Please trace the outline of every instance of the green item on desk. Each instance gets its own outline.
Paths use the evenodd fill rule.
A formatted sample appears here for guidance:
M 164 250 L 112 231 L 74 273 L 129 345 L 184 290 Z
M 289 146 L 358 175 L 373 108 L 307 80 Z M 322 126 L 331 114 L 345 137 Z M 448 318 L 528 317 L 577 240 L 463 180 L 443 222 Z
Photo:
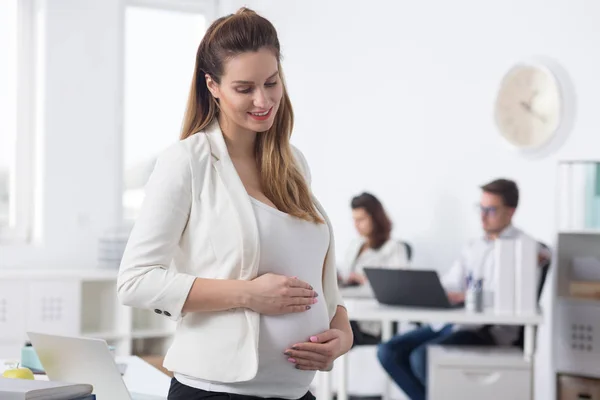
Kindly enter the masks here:
M 30 369 L 35 373 L 43 373 L 44 371 L 43 367 L 36 352 L 31 343 L 26 343 L 25 347 L 21 348 L 21 365 Z
M 595 163 L 594 168 L 594 175 L 595 173 L 594 180 L 594 192 L 595 196 L 600 196 L 600 163 Z

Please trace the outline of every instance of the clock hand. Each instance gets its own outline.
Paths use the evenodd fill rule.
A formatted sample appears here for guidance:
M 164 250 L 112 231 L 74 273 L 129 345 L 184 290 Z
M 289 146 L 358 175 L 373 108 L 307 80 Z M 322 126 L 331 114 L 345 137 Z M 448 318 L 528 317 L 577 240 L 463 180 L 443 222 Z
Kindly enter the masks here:
M 533 101 L 534 98 L 538 95 L 538 91 L 534 91 L 529 100 L 529 105 L 531 105 Z
M 538 113 L 533 110 L 530 104 L 523 101 L 521 101 L 520 104 L 524 109 L 535 117 L 539 119 L 542 123 L 546 123 L 546 118 L 542 115 Z
M 546 123 L 546 118 L 542 115 L 532 110 L 529 111 L 533 114 L 531 115 L 533 115 L 539 119 L 542 123 Z
M 532 104 L 533 104 L 533 100 L 538 96 L 539 92 L 539 91 L 536 90 L 532 95 L 530 100 L 529 103 L 529 108 L 533 115 L 534 114 L 542 123 L 546 123 L 547 119 L 542 115 L 534 111 Z

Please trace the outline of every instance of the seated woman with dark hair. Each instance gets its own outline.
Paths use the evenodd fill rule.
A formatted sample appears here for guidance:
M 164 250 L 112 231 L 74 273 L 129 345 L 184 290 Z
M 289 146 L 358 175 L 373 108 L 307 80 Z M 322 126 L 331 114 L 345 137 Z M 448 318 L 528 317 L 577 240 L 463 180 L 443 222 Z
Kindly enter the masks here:
M 364 267 L 399 268 L 410 268 L 410 257 L 408 245 L 401 241 L 391 238 L 392 224 L 380 201 L 373 195 L 369 193 L 362 193 L 351 200 L 352 215 L 356 230 L 360 236 L 351 243 L 345 257 L 340 276 L 340 284 L 344 286 L 366 284 L 366 277 L 364 273 Z M 380 323 L 363 322 L 359 323 L 351 321 L 354 334 L 354 345 L 378 343 L 381 329 Z

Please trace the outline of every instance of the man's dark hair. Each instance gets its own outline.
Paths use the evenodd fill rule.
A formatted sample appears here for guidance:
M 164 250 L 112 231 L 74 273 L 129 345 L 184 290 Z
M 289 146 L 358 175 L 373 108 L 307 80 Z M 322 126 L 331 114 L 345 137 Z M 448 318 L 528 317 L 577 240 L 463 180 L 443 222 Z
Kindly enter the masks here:
M 501 197 L 505 206 L 512 208 L 517 208 L 519 200 L 519 190 L 517 185 L 514 181 L 506 179 L 497 179 L 482 186 L 481 188 L 484 192 L 493 194 L 497 195 Z

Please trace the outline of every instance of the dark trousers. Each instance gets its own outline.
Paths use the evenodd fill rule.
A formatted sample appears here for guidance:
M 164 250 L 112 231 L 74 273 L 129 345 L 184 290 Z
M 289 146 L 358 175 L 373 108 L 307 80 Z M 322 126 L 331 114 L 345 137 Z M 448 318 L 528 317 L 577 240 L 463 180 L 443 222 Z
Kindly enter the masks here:
M 172 378 L 167 400 L 198 400 L 202 399 L 223 400 L 266 400 L 265 398 L 228 393 L 214 392 L 207 391 L 190 387 L 181 383 L 174 378 Z M 297 400 L 317 400 L 309 391 L 305 395 Z M 283 400 L 285 399 L 270 398 L 267 400 Z
M 427 346 L 432 344 L 443 345 L 494 345 L 494 339 L 486 332 L 464 331 L 452 331 L 452 325 L 448 325 L 439 331 L 432 330 L 430 326 L 419 328 L 402 335 L 397 335 L 389 341 L 380 345 L 378 349 L 378 356 L 380 363 L 394 381 L 411 400 L 425 400 L 427 383 Z

